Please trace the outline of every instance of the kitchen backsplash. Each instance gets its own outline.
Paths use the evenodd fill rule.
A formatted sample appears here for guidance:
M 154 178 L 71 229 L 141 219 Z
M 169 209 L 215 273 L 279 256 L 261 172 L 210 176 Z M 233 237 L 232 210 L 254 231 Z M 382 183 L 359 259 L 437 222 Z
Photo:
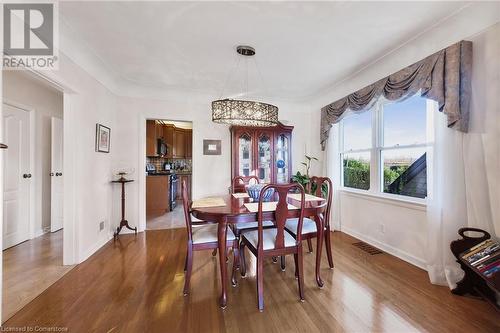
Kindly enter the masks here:
M 156 168 L 156 170 L 164 170 L 164 165 L 165 163 L 169 163 L 171 164 L 171 168 L 175 170 L 190 171 L 192 170 L 192 160 L 190 159 L 172 159 L 157 157 L 147 157 L 145 162 L 149 163 L 154 164 Z

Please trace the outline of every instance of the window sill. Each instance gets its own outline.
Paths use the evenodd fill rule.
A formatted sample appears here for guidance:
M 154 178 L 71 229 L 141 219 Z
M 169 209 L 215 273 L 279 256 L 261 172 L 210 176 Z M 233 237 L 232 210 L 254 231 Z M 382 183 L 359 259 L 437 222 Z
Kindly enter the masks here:
M 387 204 L 391 204 L 401 206 L 407 208 L 425 211 L 427 210 L 427 203 L 426 199 L 414 198 L 408 198 L 396 195 L 377 193 L 375 193 L 368 191 L 343 187 L 338 190 L 342 193 L 354 197 L 362 198 L 368 200 L 379 202 Z

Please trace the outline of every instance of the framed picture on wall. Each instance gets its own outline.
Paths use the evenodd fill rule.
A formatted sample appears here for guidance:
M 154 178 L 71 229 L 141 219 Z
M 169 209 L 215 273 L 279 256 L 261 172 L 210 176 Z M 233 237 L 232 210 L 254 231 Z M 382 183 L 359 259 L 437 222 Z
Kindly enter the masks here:
M 96 124 L 96 152 L 100 152 L 109 153 L 110 151 L 110 128 L 100 124 Z
M 203 154 L 206 155 L 221 155 L 221 140 L 210 140 L 204 139 L 203 142 Z

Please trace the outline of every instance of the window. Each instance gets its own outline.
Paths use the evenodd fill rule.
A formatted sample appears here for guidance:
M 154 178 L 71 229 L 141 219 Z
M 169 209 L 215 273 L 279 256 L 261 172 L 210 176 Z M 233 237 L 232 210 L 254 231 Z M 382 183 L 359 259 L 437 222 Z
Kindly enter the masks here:
M 358 189 L 367 190 L 370 188 L 370 163 L 372 144 L 372 112 L 368 111 L 360 114 L 355 114 L 348 117 L 343 121 L 344 134 L 343 139 L 343 182 L 344 186 Z
M 343 180 L 343 186 L 378 193 L 385 193 L 389 195 L 397 195 L 416 198 L 425 198 L 427 194 L 427 151 L 429 144 L 428 135 L 432 124 L 428 115 L 429 103 L 433 103 L 419 96 L 414 96 L 404 101 L 396 103 L 380 103 L 368 112 L 346 116 L 342 121 L 342 135 L 343 143 L 341 147 Z M 374 179 L 370 179 L 370 174 Z

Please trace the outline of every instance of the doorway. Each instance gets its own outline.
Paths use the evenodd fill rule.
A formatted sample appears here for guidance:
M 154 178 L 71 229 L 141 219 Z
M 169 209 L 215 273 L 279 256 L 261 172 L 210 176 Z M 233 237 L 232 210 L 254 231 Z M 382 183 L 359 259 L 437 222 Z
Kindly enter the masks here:
M 3 92 L 2 119 L 3 141 L 8 147 L 4 154 L 3 219 L 3 237 L 2 322 L 9 318 L 72 268 L 72 266 L 63 266 L 63 174 L 63 93 L 44 81 L 25 71 L 3 71 Z
M 182 183 L 185 182 L 187 186 L 189 199 L 191 199 L 192 173 L 193 168 L 192 161 L 192 122 L 155 119 L 147 119 L 146 124 L 146 211 L 146 230 L 181 228 L 185 226 L 182 204 Z

